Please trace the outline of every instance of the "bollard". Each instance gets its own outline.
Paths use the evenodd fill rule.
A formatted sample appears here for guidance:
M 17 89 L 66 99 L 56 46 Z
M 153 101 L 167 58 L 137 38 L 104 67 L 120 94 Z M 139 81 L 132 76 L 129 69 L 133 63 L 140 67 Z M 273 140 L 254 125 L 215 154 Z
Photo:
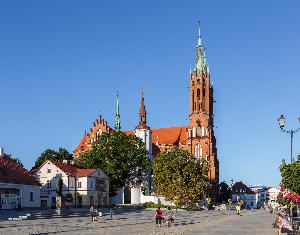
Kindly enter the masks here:
M 111 208 L 110 213 L 110 219 L 112 219 L 113 210 Z

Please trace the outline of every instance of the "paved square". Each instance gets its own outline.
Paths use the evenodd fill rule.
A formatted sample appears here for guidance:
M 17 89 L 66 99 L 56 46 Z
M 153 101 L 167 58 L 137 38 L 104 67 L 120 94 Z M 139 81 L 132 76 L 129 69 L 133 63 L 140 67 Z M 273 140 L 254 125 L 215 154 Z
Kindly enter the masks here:
M 210 234 L 215 235 L 256 234 L 269 235 L 277 234 L 277 231 L 270 226 L 276 216 L 268 214 L 262 210 L 243 210 L 241 216 L 237 216 L 234 211 L 179 211 L 176 215 L 175 222 L 170 229 L 164 224 L 156 229 L 154 221 L 154 210 L 148 209 L 144 210 L 130 211 L 120 211 L 110 219 L 109 213 L 105 213 L 101 221 L 92 222 L 87 213 L 83 216 L 79 217 L 52 218 L 18 221 L 0 221 L 0 234 L 14 235 L 23 234 L 63 234 L 67 235 L 86 234 L 110 234 L 114 235 L 121 234 L 123 235 L 128 234 Z

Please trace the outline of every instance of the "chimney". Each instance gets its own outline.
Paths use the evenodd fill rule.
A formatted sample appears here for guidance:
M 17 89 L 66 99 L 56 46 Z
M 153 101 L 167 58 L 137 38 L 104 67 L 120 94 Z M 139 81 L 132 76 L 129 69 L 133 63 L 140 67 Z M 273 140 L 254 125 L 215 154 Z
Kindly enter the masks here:
M 68 164 L 68 160 L 65 160 L 64 158 L 63 162 L 64 164 Z
M 4 148 L 1 148 L 0 146 L 0 156 L 4 156 Z

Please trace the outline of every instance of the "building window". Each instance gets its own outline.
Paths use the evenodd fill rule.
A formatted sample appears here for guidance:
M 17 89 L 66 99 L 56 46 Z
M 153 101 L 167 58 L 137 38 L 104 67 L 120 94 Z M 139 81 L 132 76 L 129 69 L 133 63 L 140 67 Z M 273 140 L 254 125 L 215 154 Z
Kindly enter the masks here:
M 30 192 L 30 201 L 33 201 L 33 192 Z
M 199 154 L 198 156 L 199 151 L 198 144 L 196 144 L 194 150 L 194 156 L 197 160 L 199 158 Z
M 203 154 L 203 150 L 201 144 L 200 146 L 200 158 L 202 158 Z
M 201 127 L 200 126 L 196 126 L 196 135 L 197 137 L 201 136 Z
M 51 169 L 49 167 L 47 170 L 47 173 L 51 173 Z
M 78 182 L 78 188 L 81 188 L 82 187 L 81 182 Z
M 90 184 L 90 188 L 93 188 L 93 181 L 91 181 Z
M 188 137 L 191 138 L 191 134 L 192 130 L 190 129 L 188 129 Z
M 49 180 L 47 180 L 47 188 L 51 188 L 51 181 Z
M 72 179 L 70 182 L 70 188 L 74 188 L 74 181 Z
M 193 110 L 192 108 L 193 112 L 195 111 L 195 107 L 194 96 L 194 90 L 192 93 L 192 98 Z

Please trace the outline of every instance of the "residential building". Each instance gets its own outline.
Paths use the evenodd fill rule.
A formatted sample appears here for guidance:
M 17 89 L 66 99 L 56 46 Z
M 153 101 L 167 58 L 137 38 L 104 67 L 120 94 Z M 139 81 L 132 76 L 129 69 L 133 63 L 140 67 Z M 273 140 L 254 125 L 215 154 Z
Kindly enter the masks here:
M 261 185 L 253 185 L 255 186 L 250 186 L 251 190 L 255 192 L 256 193 L 256 197 L 257 207 L 259 207 L 259 208 L 266 205 L 267 201 L 267 186 Z
M 87 207 L 91 205 L 106 206 L 109 204 L 109 179 L 103 171 L 98 169 L 84 169 L 76 167 L 69 161 L 60 162 L 51 160 L 47 160 L 35 171 L 35 176 L 40 182 L 41 186 L 41 206 L 55 208 L 57 193 L 58 182 L 61 177 L 63 183 L 62 192 L 63 196 L 71 192 L 73 199 L 71 206 L 78 207 Z
M 232 187 L 231 189 L 232 193 L 232 201 L 234 202 L 238 202 L 242 200 L 246 203 L 243 205 L 247 208 L 257 208 L 257 197 L 255 192 L 253 191 L 241 181 L 240 182 L 236 182 Z
M 35 208 L 40 207 L 40 186 L 38 181 L 34 178 L 32 174 L 13 159 L 7 156 L 5 156 L 3 148 L 0 148 L 0 209 L 6 209 L 29 208 Z

